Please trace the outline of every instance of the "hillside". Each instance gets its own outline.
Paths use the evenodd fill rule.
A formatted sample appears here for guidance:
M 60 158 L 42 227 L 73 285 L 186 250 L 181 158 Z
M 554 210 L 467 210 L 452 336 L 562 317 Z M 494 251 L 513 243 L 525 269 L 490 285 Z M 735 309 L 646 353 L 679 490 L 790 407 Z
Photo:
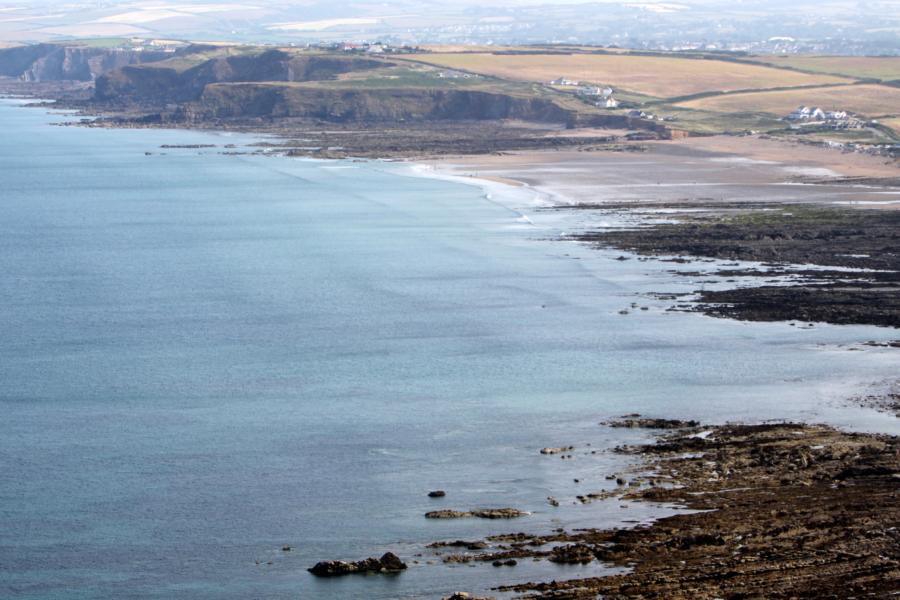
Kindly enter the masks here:
M 568 95 L 534 85 L 491 78 L 446 73 L 440 69 L 387 58 L 286 48 L 226 47 L 197 51 L 154 63 L 125 66 L 98 77 L 90 107 L 105 111 L 156 112 L 163 121 L 224 124 L 263 120 L 269 122 L 288 119 L 359 125 L 487 120 L 514 120 L 566 126 L 590 116 L 601 116 L 596 109 Z
M 207 85 L 228 82 L 297 82 L 329 79 L 341 74 L 372 69 L 384 66 L 382 62 L 370 59 L 319 54 L 301 54 L 275 49 L 265 50 L 251 49 L 242 53 L 219 51 L 209 54 L 201 53 L 146 65 L 127 66 L 97 78 L 95 100 L 99 103 L 140 105 L 145 106 L 163 103 L 199 101 Z

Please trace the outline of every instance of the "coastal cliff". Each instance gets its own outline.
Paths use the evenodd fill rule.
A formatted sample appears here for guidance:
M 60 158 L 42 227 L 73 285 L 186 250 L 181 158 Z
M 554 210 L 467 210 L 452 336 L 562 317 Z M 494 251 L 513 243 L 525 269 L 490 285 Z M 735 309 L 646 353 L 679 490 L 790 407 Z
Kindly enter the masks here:
M 315 129 L 325 123 L 329 130 L 315 146 L 317 153 L 329 153 L 352 146 L 354 156 L 489 152 L 606 144 L 615 140 L 607 134 L 571 137 L 559 133 L 564 129 L 588 128 L 640 130 L 638 140 L 675 137 L 671 129 L 659 121 L 608 113 L 577 97 L 544 86 L 444 70 L 395 57 L 283 47 L 183 45 L 173 52 L 156 52 L 149 46 L 131 51 L 80 46 L 39 45 L 12 49 L 0 54 L 6 74 L 20 79 L 14 83 L 36 89 L 32 82 L 44 77 L 81 78 L 79 86 L 40 95 L 60 100 L 59 105 L 91 115 L 90 127 L 135 127 L 182 126 L 194 127 L 251 128 L 287 137 L 298 127 Z M 366 137 L 362 145 L 358 131 L 378 127 L 383 135 Z M 346 127 L 344 138 L 334 132 Z
M 298 56 L 279 50 L 269 50 L 261 53 L 215 57 L 185 68 L 183 64 L 169 61 L 152 65 L 127 66 L 97 78 L 94 100 L 99 103 L 118 105 L 147 105 L 193 101 L 200 99 L 206 87 L 212 84 L 232 82 L 299 82 L 331 79 L 341 74 L 372 69 L 386 66 L 383 62 L 361 58 L 329 56 Z
M 513 119 L 552 123 L 566 123 L 572 118 L 569 111 L 548 100 L 537 98 L 521 98 L 503 94 L 472 90 L 398 88 L 376 89 L 348 89 L 298 86 L 247 84 L 219 84 L 207 86 L 198 101 L 188 108 L 188 120 L 248 118 L 299 118 L 341 123 L 464 120 L 486 120 Z
M 10 48 L 0 50 L 0 76 L 12 78 L 28 82 L 73 81 L 91 81 L 105 73 L 131 65 L 157 61 L 171 57 L 171 53 L 167 53 L 160 51 L 100 48 L 74 45 L 50 44 L 37 44 Z

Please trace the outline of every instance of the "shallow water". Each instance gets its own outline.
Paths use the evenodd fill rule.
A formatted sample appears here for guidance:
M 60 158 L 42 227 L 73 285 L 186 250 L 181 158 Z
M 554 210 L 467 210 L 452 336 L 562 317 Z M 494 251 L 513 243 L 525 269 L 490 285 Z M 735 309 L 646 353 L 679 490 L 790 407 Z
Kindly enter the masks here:
M 221 150 L 159 149 L 160 144 L 249 143 L 248 138 L 186 132 L 82 129 L 47 126 L 64 118 L 0 101 L 0 479 L 0 596 L 20 598 L 416 598 L 545 576 L 556 578 L 600 569 L 569 570 L 542 563 L 507 569 L 415 565 L 401 576 L 316 580 L 303 570 L 321 558 L 363 558 L 391 549 L 411 560 L 429 540 L 484 537 L 487 533 L 616 523 L 649 517 L 651 507 L 603 503 L 573 507 L 574 495 L 610 487 L 602 476 L 625 467 L 620 456 L 588 453 L 647 435 L 609 430 L 597 422 L 624 412 L 705 419 L 803 418 L 869 429 L 896 430 L 894 421 L 845 403 L 852 390 L 896 372 L 897 354 L 884 349 L 848 350 L 860 341 L 897 337 L 890 329 L 821 326 L 805 331 L 782 324 L 746 324 L 672 312 L 645 293 L 696 289 L 696 284 L 671 278 L 670 265 L 612 260 L 616 255 L 547 240 L 582 217 L 531 213 L 530 193 L 492 188 L 490 200 L 479 187 L 417 176 L 405 167 L 381 163 L 330 163 L 265 156 L 223 156 Z M 421 517 L 428 509 L 515 506 L 535 513 L 514 523 L 432 522 Z M 579 447 L 574 461 L 541 456 L 536 449 L 566 444 Z M 434 487 L 450 492 L 443 502 L 424 497 Z M 651 308 L 621 316 L 632 301 Z M 548 494 L 565 502 L 558 510 L 545 504 Z

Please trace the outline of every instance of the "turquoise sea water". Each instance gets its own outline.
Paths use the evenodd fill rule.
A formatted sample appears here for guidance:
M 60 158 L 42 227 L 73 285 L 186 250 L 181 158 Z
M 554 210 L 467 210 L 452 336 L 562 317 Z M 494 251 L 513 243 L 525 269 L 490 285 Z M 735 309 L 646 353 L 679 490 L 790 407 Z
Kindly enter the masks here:
M 479 187 L 415 176 L 406 167 L 377 163 L 303 161 L 271 156 L 224 156 L 220 150 L 160 149 L 161 144 L 246 144 L 247 138 L 186 132 L 83 129 L 49 126 L 63 117 L 0 100 L 0 598 L 432 598 L 459 588 L 477 591 L 499 583 L 593 572 L 532 563 L 513 568 L 425 565 L 432 558 L 421 545 L 436 539 L 476 538 L 494 532 L 608 524 L 648 516 L 648 508 L 607 503 L 571 507 L 573 495 L 609 486 L 602 476 L 624 466 L 620 457 L 602 452 L 562 464 L 536 453 L 540 447 L 568 444 L 603 449 L 641 436 L 600 427 L 598 421 L 627 411 L 705 419 L 805 418 L 887 431 L 894 423 L 843 402 L 856 385 L 883 380 L 897 369 L 896 354 L 885 350 L 847 351 L 848 343 L 897 337 L 886 329 L 820 326 L 808 331 L 781 324 L 747 324 L 663 311 L 668 304 L 645 298 L 642 293 L 695 288 L 666 274 L 668 266 L 611 260 L 614 255 L 552 240 L 559 217 L 521 220 L 531 201 L 526 192 L 488 199 Z M 320 559 L 362 559 L 389 550 L 422 562 L 399 576 L 315 580 L 304 569 Z M 515 506 L 535 513 L 515 523 L 431 522 L 421 517 L 428 509 Z M 450 492 L 444 501 L 428 500 L 426 492 L 439 487 Z M 652 309 L 619 315 L 633 300 Z M 568 501 L 557 510 L 545 504 L 548 494 Z

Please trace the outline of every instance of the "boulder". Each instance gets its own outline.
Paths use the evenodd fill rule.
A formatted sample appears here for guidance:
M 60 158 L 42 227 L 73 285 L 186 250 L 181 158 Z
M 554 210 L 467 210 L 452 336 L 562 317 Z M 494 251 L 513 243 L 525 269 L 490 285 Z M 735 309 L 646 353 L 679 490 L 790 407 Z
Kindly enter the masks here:
M 558 563 L 569 564 L 583 564 L 591 562 L 595 559 L 594 553 L 589 546 L 582 544 L 571 544 L 554 547 L 551 552 L 550 561 Z
M 329 577 L 353 574 L 376 573 L 396 573 L 406 569 L 407 565 L 393 553 L 387 552 L 380 558 L 370 558 L 353 562 L 335 560 L 329 561 L 322 561 L 307 570 L 317 577 Z

